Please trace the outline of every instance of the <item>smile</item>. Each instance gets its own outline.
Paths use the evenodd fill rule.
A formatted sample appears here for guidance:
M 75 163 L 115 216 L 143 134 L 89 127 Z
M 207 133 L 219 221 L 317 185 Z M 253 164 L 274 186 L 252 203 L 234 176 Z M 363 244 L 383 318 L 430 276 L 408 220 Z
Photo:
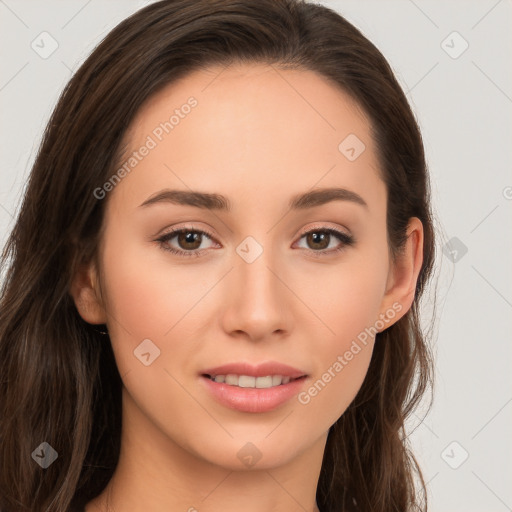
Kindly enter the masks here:
M 244 388 L 255 388 L 262 389 L 274 387 L 287 384 L 294 379 L 288 376 L 278 375 L 270 375 L 257 377 L 246 375 L 226 374 L 228 375 L 206 375 L 207 377 L 216 382 L 221 383 L 225 383 L 229 385 Z

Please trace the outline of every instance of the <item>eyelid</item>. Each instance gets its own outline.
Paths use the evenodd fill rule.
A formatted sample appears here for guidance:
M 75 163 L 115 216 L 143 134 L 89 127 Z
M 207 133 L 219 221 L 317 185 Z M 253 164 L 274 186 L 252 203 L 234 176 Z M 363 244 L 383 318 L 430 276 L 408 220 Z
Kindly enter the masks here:
M 182 231 L 193 231 L 205 234 L 213 240 L 216 240 L 212 232 L 207 229 L 209 228 L 199 228 L 194 226 L 188 225 L 174 227 L 165 232 L 165 230 L 160 234 L 155 236 L 159 238 L 170 234 L 174 234 L 178 233 Z M 318 222 L 311 225 L 306 228 L 303 228 L 298 236 L 301 237 L 307 234 L 313 230 L 329 230 L 331 229 L 336 232 L 343 234 L 348 237 L 352 237 L 349 231 L 345 232 L 341 229 L 337 227 L 330 227 L 328 222 Z
M 212 232 L 206 228 L 201 227 L 201 228 L 195 226 L 189 225 L 178 225 L 178 227 L 172 227 L 167 230 L 163 230 L 160 234 L 156 235 L 157 238 L 161 238 L 172 234 L 176 235 L 177 234 L 184 231 L 190 231 L 208 235 L 212 240 L 216 240 Z
M 344 235 L 348 237 L 352 237 L 349 231 L 345 228 L 341 228 L 334 225 L 331 227 L 329 222 L 317 222 L 300 231 L 299 238 L 310 232 L 315 230 L 322 231 L 327 231 L 331 230 L 339 233 Z

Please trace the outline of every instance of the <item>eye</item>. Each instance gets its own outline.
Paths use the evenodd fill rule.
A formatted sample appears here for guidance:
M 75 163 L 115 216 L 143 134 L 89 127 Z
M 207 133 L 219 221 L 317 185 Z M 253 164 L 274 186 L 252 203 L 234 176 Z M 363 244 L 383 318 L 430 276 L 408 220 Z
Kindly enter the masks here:
M 207 231 L 188 228 L 179 228 L 166 233 L 156 240 L 160 243 L 161 248 L 174 254 L 187 257 L 192 256 L 200 256 L 202 251 L 206 247 L 201 247 L 203 240 L 205 237 L 212 240 L 213 236 Z M 170 243 L 174 238 L 179 247 L 177 248 L 173 247 Z
M 185 227 L 172 230 L 164 234 L 156 240 L 160 245 L 162 249 L 177 255 L 187 257 L 194 256 L 199 257 L 206 248 L 202 247 L 204 239 L 213 240 L 213 235 L 207 231 Z M 355 241 L 354 237 L 332 228 L 325 227 L 321 227 L 307 231 L 300 237 L 299 242 L 303 239 L 313 248 L 304 248 L 317 257 L 324 256 L 344 250 L 348 246 L 354 245 Z M 338 239 L 338 246 L 331 247 L 334 239 Z M 176 238 L 177 248 L 170 243 Z
M 320 256 L 338 252 L 343 250 L 348 246 L 354 245 L 355 241 L 354 237 L 350 235 L 332 228 L 320 227 L 308 231 L 301 236 L 300 240 L 305 239 L 306 243 L 314 249 L 305 248 L 313 253 L 319 253 L 313 256 Z M 339 242 L 337 246 L 332 247 L 333 238 L 338 239 Z

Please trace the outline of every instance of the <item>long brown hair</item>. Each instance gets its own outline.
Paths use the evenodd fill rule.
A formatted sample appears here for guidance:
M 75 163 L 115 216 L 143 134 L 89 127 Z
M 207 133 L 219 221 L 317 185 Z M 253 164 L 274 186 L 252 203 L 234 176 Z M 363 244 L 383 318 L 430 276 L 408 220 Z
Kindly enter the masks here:
M 416 215 L 424 227 L 423 261 L 412 308 L 394 324 L 378 334 L 367 377 L 352 404 L 330 429 L 317 490 L 317 504 L 323 512 L 346 511 L 356 502 L 358 511 L 379 512 L 426 510 L 426 490 L 421 471 L 408 446 L 404 423 L 432 382 L 432 358 L 419 322 L 419 300 L 432 271 L 434 258 L 434 233 L 427 168 L 420 130 L 406 98 L 384 56 L 362 33 L 335 11 L 323 6 L 298 0 L 162 0 L 135 13 L 114 28 L 85 61 L 62 92 L 47 127 L 28 182 L 17 220 L 2 254 L 3 283 L 0 300 L 0 502 L 1 511 L 63 512 L 71 505 L 85 504 L 103 490 L 115 470 L 120 448 L 122 383 L 108 339 L 80 318 L 69 291 L 71 280 L 80 264 L 96 258 L 106 201 L 98 200 L 92 192 L 103 185 L 113 173 L 124 134 L 143 103 L 158 90 L 194 70 L 213 64 L 229 65 L 234 62 L 273 64 L 280 68 L 313 70 L 349 94 L 370 118 L 382 176 L 387 188 L 387 225 L 389 246 L 395 256 L 405 244 L 407 220 Z M 58 452 L 58 460 L 43 471 L 31 454 L 45 441 Z M 418 496 L 414 475 L 419 475 L 423 499 Z

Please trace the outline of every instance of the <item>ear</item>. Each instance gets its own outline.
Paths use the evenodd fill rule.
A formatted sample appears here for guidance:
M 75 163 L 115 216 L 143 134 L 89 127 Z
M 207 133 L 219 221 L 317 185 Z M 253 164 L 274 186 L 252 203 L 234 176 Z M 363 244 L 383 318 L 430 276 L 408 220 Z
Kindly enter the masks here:
M 407 313 L 414 301 L 416 284 L 423 261 L 423 225 L 417 217 L 412 217 L 409 221 L 407 229 L 407 240 L 403 249 L 398 255 L 395 262 L 391 261 L 388 276 L 386 287 L 386 291 L 381 304 L 381 314 L 384 314 L 391 309 L 394 311 L 393 321 L 387 324 L 385 328 L 389 327 Z
M 91 324 L 103 324 L 107 321 L 105 310 L 103 306 L 99 290 L 96 269 L 94 263 L 81 265 L 73 278 L 70 288 L 70 293 L 73 298 L 77 309 L 82 319 Z

